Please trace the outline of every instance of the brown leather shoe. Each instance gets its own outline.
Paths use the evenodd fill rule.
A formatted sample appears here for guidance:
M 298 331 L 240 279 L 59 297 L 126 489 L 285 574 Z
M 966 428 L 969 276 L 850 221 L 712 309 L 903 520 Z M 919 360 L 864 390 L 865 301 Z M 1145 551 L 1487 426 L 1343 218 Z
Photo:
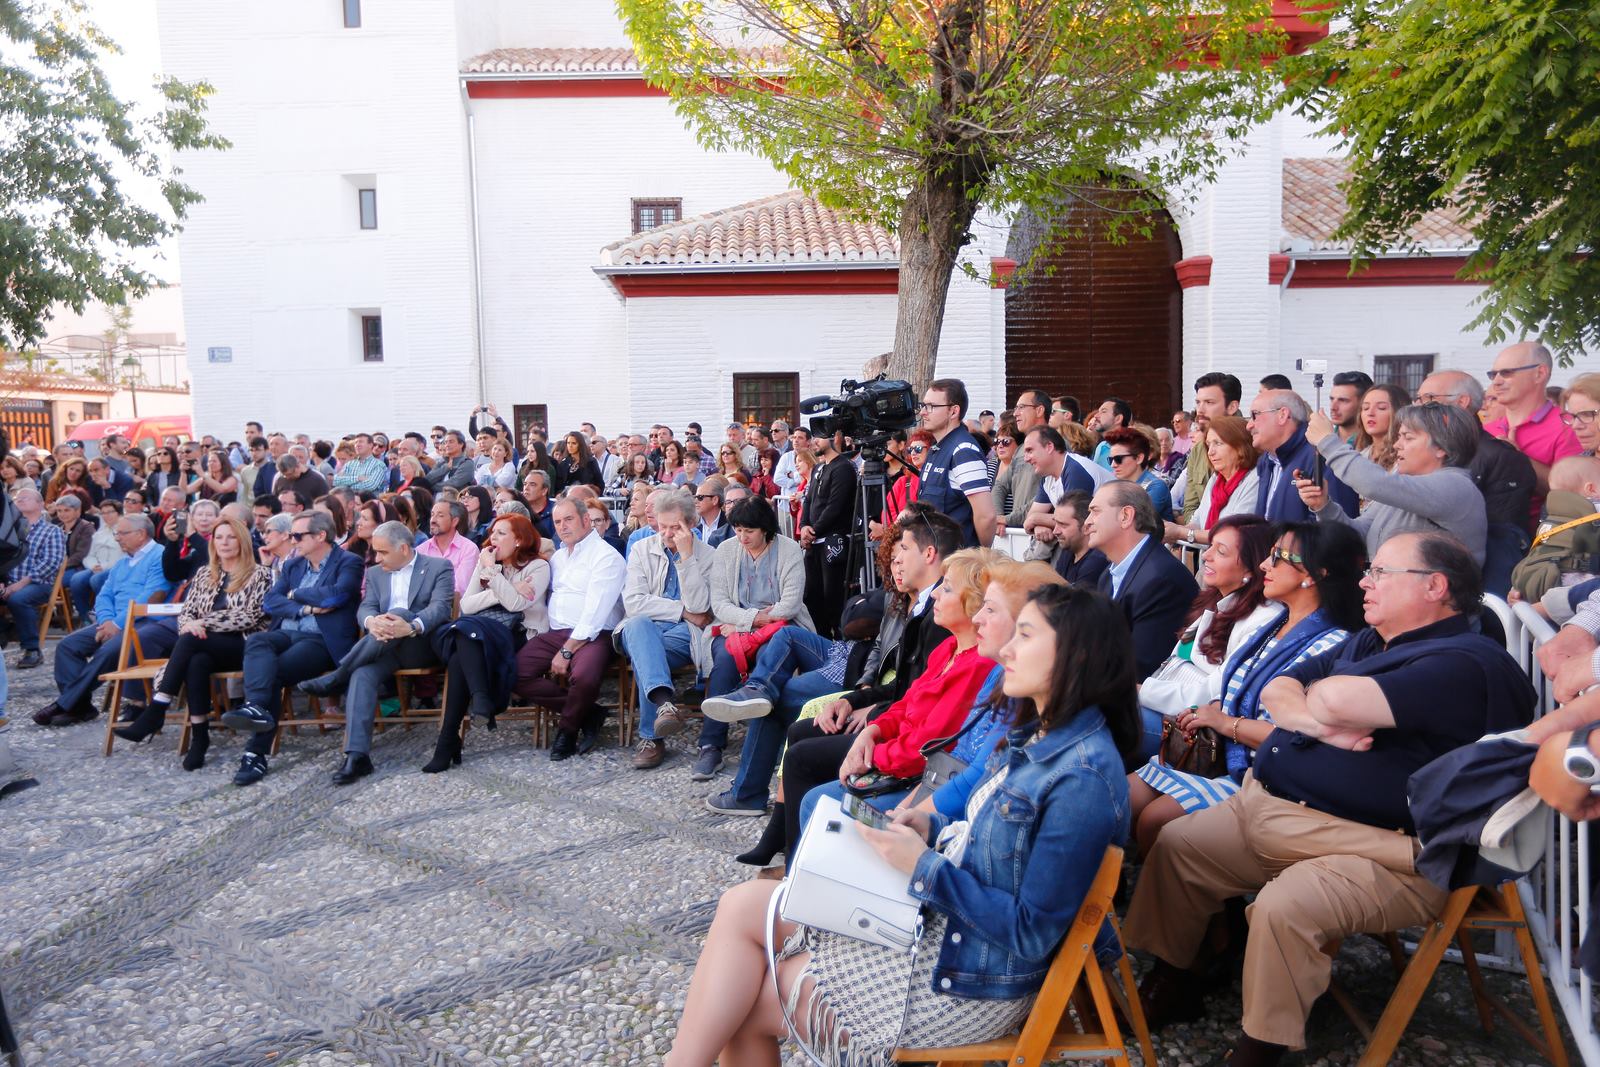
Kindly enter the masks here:
M 1148 1027 L 1153 1031 L 1172 1023 L 1193 1022 L 1204 1013 L 1203 995 L 1205 990 L 1194 972 L 1175 967 L 1158 958 L 1152 969 L 1140 985 L 1138 990 Z
M 637 770 L 653 769 L 661 765 L 666 755 L 666 747 L 664 742 L 658 739 L 640 739 L 632 763 L 633 768 Z
M 687 727 L 687 717 L 671 700 L 658 705 L 654 728 L 658 739 L 675 735 L 682 732 Z
M 1287 1051 L 1286 1046 L 1261 1041 L 1241 1032 L 1239 1040 L 1225 1061 L 1228 1067 L 1275 1067 Z

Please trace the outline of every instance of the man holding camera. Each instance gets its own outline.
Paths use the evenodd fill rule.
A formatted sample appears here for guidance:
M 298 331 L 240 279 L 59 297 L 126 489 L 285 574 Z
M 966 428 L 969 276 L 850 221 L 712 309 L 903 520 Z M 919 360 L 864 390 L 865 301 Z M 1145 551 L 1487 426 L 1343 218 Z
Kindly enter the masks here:
M 957 379 L 938 379 L 929 384 L 919 408 L 921 426 L 935 437 L 935 444 L 926 457 L 922 468 L 918 499 L 954 520 L 963 532 L 962 547 L 988 546 L 992 542 L 996 528 L 996 514 L 990 490 L 991 485 L 984 453 L 963 423 L 968 404 L 968 395 L 964 383 Z

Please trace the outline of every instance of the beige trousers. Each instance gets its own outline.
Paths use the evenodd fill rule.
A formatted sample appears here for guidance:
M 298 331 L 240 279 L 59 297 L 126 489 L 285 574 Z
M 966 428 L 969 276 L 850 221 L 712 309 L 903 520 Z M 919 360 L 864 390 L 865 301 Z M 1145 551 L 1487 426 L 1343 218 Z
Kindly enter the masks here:
M 1304 1026 L 1313 1002 L 1328 988 L 1332 963 L 1322 946 L 1353 933 L 1385 933 L 1425 922 L 1440 913 L 1448 895 L 1414 871 L 1418 844 L 1413 836 L 1363 825 L 1275 798 L 1248 775 L 1239 793 L 1226 802 L 1166 824 L 1142 872 L 1127 915 L 1126 942 L 1181 968 L 1193 965 L 1210 920 L 1228 898 L 1258 892 L 1248 911 L 1249 933 L 1243 972 L 1243 1029 L 1250 1037 L 1298 1049 L 1304 1047 Z

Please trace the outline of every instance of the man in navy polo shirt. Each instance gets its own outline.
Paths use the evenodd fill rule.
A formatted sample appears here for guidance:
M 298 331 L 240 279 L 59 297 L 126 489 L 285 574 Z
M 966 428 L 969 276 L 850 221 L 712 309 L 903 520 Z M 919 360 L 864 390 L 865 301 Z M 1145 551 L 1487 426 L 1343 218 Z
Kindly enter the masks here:
M 996 516 L 984 453 L 963 423 L 968 404 L 967 389 L 959 379 L 939 379 L 929 383 L 920 406 L 921 427 L 933 435 L 936 441 L 923 462 L 918 498 L 957 523 L 963 534 L 963 547 L 987 546 L 993 541 L 996 529 Z
M 1146 862 L 1125 924 L 1129 944 L 1156 954 L 1158 963 L 1143 991 L 1158 1023 L 1178 1018 L 1174 1009 L 1200 1004 L 1193 967 L 1210 921 L 1227 899 L 1254 892 L 1244 963 L 1242 1036 L 1229 1062 L 1237 1067 L 1273 1064 L 1289 1048 L 1304 1047 L 1304 1025 L 1312 1004 L 1328 987 L 1332 964 L 1322 947 L 1354 933 L 1391 931 L 1428 922 L 1440 912 L 1448 894 L 1415 871 L 1420 847 L 1407 803 L 1407 782 L 1413 771 L 1486 734 L 1516 729 L 1529 723 L 1536 697 L 1531 685 L 1502 646 L 1470 629 L 1482 594 L 1481 573 L 1465 547 L 1445 533 L 1412 533 L 1393 537 L 1380 548 L 1362 583 L 1368 627 L 1335 650 L 1294 667 L 1265 686 L 1259 702 L 1276 726 L 1256 751 L 1254 765 L 1235 796 L 1166 826 Z

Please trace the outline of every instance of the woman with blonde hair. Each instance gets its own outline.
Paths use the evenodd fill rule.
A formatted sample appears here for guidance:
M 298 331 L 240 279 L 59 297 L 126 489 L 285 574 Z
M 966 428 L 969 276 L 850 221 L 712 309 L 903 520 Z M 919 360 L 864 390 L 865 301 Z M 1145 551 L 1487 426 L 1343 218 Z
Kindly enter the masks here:
M 1396 460 L 1395 445 L 1399 425 L 1396 417 L 1402 409 L 1410 405 L 1411 399 L 1408 393 L 1400 387 L 1392 384 L 1374 384 L 1363 393 L 1360 402 L 1359 426 L 1354 445 L 1355 449 L 1387 471 L 1393 469 Z
M 1587 373 L 1574 378 L 1567 388 L 1562 405 L 1562 421 L 1571 428 L 1578 439 L 1585 455 L 1595 455 L 1600 447 L 1600 373 Z
M 208 747 L 212 673 L 241 669 L 246 637 L 267 627 L 263 602 L 272 581 L 272 571 L 256 562 L 248 527 L 236 517 L 223 517 L 211 531 L 208 564 L 195 572 L 178 618 L 178 640 L 154 684 L 154 693 L 146 709 L 129 725 L 116 728 L 115 733 L 126 740 L 140 743 L 159 731 L 180 688 L 186 689 L 192 735 L 182 766 L 191 772 L 203 765 Z

